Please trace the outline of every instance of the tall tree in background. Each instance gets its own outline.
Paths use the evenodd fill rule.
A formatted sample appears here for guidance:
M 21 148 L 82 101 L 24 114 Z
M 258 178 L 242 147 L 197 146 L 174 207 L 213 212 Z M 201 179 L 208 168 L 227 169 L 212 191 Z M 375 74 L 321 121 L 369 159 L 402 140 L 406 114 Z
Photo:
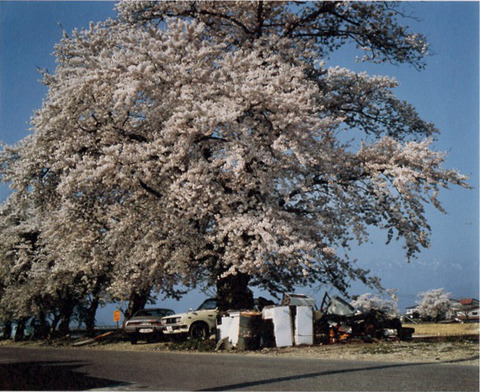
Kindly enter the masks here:
M 366 313 L 372 310 L 378 310 L 383 312 L 392 317 L 399 317 L 400 313 L 398 306 L 398 299 L 395 293 L 396 290 L 389 289 L 391 290 L 387 290 L 388 294 L 388 298 L 383 298 L 378 294 L 367 293 L 357 296 L 350 304 L 355 308 L 364 313 Z
M 380 284 L 369 272 L 356 267 L 348 254 L 350 244 L 367 240 L 370 226 L 386 230 L 388 239 L 403 239 L 408 259 L 429 245 L 429 230 L 423 206 L 430 201 L 441 210 L 437 197 L 439 188 L 455 184 L 465 186 L 465 177 L 454 171 L 441 168 L 446 155 L 432 150 L 435 126 L 420 119 L 412 106 L 394 97 L 395 79 L 358 73 L 339 67 L 327 68 L 322 60 L 343 45 L 354 42 L 364 54 L 364 61 L 408 63 L 420 69 L 428 47 L 422 35 L 410 33 L 396 20 L 400 14 L 393 3 L 335 2 L 292 3 L 282 2 L 123 2 L 118 5 L 119 18 L 66 36 L 56 47 L 57 69 L 43 78 L 50 91 L 42 107 L 32 120 L 33 134 L 28 143 L 2 152 L 2 169 L 6 181 L 38 203 L 43 200 L 41 242 L 54 253 L 57 265 L 82 273 L 78 276 L 92 286 L 102 278 L 103 294 L 118 300 L 159 290 L 175 296 L 177 285 L 216 285 L 221 309 L 251 307 L 250 284 L 276 293 L 299 284 L 329 283 L 345 293 L 349 281 L 357 279 L 372 287 Z
M 454 304 L 451 298 L 451 293 L 445 292 L 444 288 L 440 288 L 418 293 L 419 300 L 417 301 L 418 305 L 416 309 L 422 319 L 430 321 L 436 321 L 436 322 L 450 318 L 455 314 L 454 309 Z

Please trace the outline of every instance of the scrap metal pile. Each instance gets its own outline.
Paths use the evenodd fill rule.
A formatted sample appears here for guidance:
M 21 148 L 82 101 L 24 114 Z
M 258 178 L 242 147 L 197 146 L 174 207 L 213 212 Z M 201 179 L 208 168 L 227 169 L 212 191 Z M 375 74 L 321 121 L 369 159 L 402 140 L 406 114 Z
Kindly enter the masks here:
M 379 339 L 410 340 L 415 329 L 402 327 L 399 317 L 393 317 L 382 311 L 373 309 L 363 313 L 359 312 L 344 300 L 338 297 L 329 297 L 326 292 L 319 310 L 316 307 L 315 300 L 311 297 L 301 294 L 286 293 L 280 306 L 268 305 L 257 311 L 244 312 L 240 311 L 230 312 L 224 315 L 218 325 L 219 348 L 235 347 L 239 349 L 248 349 L 253 350 L 265 347 L 283 347 L 295 345 L 304 345 L 346 343 L 356 339 L 369 342 Z
M 360 313 L 348 303 L 339 297 L 330 298 L 326 292 L 319 310 L 315 311 L 314 324 L 315 335 L 317 343 L 330 344 L 341 342 L 347 342 L 353 339 L 360 339 L 364 341 L 369 342 L 375 339 L 387 339 L 410 340 L 415 329 L 402 327 L 401 320 L 397 317 L 393 317 L 382 310 L 372 309 L 368 312 Z

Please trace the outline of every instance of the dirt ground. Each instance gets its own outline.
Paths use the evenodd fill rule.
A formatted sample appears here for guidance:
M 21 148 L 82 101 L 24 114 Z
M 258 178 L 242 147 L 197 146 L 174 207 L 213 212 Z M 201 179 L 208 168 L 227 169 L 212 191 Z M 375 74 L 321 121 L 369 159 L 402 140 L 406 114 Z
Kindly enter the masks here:
M 221 351 L 215 351 L 216 342 L 188 342 L 178 343 L 166 342 L 148 343 L 140 341 L 137 345 L 132 345 L 127 341 L 118 340 L 114 341 L 105 340 L 78 347 L 71 345 L 79 340 L 71 340 L 14 342 L 10 340 L 0 342 L 0 346 L 35 347 L 45 346 L 78 349 L 127 351 L 169 351 L 197 353 L 208 352 L 216 354 L 286 357 L 294 357 L 343 360 L 384 361 L 414 363 L 425 362 L 447 364 L 462 364 L 479 366 L 479 345 L 478 340 L 479 326 L 477 322 L 467 324 L 430 324 L 404 325 L 415 328 L 414 340 L 407 342 L 403 342 L 391 340 L 385 340 L 366 343 L 359 341 L 329 345 L 319 345 L 276 348 L 266 348 L 256 351 L 239 351 L 235 350 Z M 433 337 L 433 340 L 426 340 L 421 337 Z M 477 335 L 476 339 L 471 337 Z
M 352 360 L 379 361 L 406 362 L 410 363 L 427 362 L 431 362 L 449 364 L 479 365 L 479 347 L 477 342 L 458 342 L 387 342 L 365 343 L 355 343 L 319 346 L 299 347 L 294 347 L 278 349 L 271 349 L 273 355 L 284 356 L 300 356 L 306 358 L 341 359 Z
M 478 341 L 465 340 L 449 341 L 436 341 L 432 342 L 418 341 L 414 340 L 410 342 L 382 341 L 370 343 L 357 342 L 329 345 L 320 345 L 277 348 L 267 348 L 257 351 L 245 351 L 241 352 L 236 350 L 222 351 L 214 351 L 214 344 L 198 349 L 188 345 L 180 345 L 167 342 L 148 343 L 140 342 L 135 346 L 126 341 L 108 342 L 100 342 L 80 347 L 75 347 L 65 342 L 18 342 L 6 341 L 0 342 L 0 346 L 35 347 L 46 346 L 64 348 L 68 347 L 74 350 L 82 349 L 97 350 L 132 351 L 165 351 L 188 352 L 193 354 L 206 352 L 240 355 L 286 357 L 294 357 L 343 360 L 384 361 L 415 363 L 424 362 L 448 364 L 462 364 L 479 366 L 479 346 Z

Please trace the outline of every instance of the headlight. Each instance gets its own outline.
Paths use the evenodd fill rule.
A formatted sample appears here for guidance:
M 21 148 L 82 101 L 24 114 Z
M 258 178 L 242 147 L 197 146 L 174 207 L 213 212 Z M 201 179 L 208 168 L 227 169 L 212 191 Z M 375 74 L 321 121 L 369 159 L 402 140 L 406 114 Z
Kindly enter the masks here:
M 171 325 L 180 323 L 182 319 L 181 317 L 176 317 L 172 318 L 166 318 L 162 319 L 162 325 Z

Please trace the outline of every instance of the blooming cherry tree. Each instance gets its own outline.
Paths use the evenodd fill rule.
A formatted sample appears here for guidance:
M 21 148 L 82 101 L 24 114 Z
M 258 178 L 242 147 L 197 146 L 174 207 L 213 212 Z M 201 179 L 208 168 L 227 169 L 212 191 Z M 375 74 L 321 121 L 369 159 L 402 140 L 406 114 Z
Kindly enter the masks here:
M 455 314 L 454 309 L 454 302 L 450 298 L 452 294 L 447 292 L 442 288 L 438 289 L 434 289 L 419 293 L 418 296 L 419 300 L 417 301 L 418 305 L 416 309 L 420 316 L 420 317 L 424 319 L 438 321 L 447 319 L 451 317 Z
M 392 317 L 398 317 L 400 314 L 398 307 L 398 299 L 395 294 L 395 290 L 387 290 L 390 298 L 384 299 L 381 295 L 377 294 L 368 293 L 360 295 L 353 301 L 352 300 L 351 305 L 360 311 L 364 313 L 368 312 L 371 310 L 378 310 L 384 312 Z
M 441 168 L 446 155 L 433 151 L 435 126 L 422 120 L 411 105 L 396 98 L 392 92 L 398 83 L 392 78 L 359 74 L 340 67 L 327 68 L 321 60 L 348 41 L 356 42 L 366 61 L 408 62 L 421 69 L 428 46 L 423 36 L 410 33 L 396 21 L 399 14 L 391 3 L 320 2 L 291 5 L 285 2 L 123 2 L 118 5 L 119 18 L 68 34 L 56 47 L 57 68 L 53 74 L 43 74 L 48 93 L 43 105 L 32 120 L 33 135 L 19 146 L 5 148 L 0 158 L 4 179 L 38 207 L 44 267 L 57 273 L 73 271 L 83 286 L 82 294 L 97 292 L 110 299 L 123 299 L 155 290 L 176 296 L 179 286 L 217 285 L 221 309 L 250 307 L 247 285 L 257 285 L 274 293 L 290 289 L 296 284 L 328 283 L 345 292 L 352 278 L 376 288 L 380 282 L 348 258 L 349 244 L 366 240 L 372 225 L 386 230 L 389 239 L 403 240 L 408 259 L 428 245 L 429 230 L 423 207 L 429 200 L 439 209 L 438 190 L 453 184 L 465 186 L 465 177 L 455 171 Z M 358 139 L 358 148 L 345 140 Z

